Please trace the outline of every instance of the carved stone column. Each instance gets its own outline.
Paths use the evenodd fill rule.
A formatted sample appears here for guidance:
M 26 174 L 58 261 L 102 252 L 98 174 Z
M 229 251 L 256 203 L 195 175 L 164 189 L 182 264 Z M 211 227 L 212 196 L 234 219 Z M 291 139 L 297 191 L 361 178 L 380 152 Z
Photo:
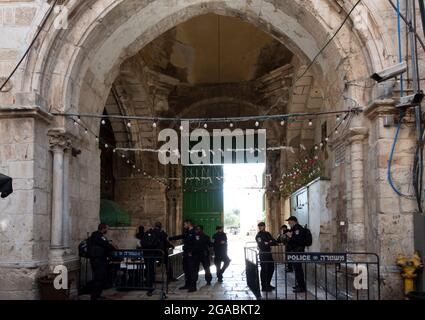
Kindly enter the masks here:
M 350 147 L 351 169 L 351 214 L 348 218 L 348 250 L 352 252 L 362 252 L 366 251 L 365 234 L 365 227 L 366 222 L 365 217 L 365 188 L 364 175 L 365 171 L 364 164 L 365 159 L 364 154 L 364 147 L 365 141 L 368 136 L 368 129 L 363 127 L 359 127 L 357 128 L 350 128 L 348 136 L 348 144 Z
M 52 203 L 51 230 L 51 249 L 60 249 L 64 248 L 64 214 L 68 212 L 68 210 L 64 210 L 64 204 L 69 203 L 63 199 L 65 198 L 64 191 L 65 180 L 64 173 L 64 153 L 71 148 L 71 140 L 65 133 L 60 130 L 52 130 L 48 132 L 50 148 L 53 154 L 53 168 Z

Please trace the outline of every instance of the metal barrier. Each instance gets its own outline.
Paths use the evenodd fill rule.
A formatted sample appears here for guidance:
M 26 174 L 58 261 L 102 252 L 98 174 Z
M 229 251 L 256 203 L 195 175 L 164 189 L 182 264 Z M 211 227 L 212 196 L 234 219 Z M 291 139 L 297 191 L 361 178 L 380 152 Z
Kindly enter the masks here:
M 167 271 L 164 253 L 162 250 L 150 250 L 145 249 L 141 250 L 114 250 L 109 258 L 108 286 L 120 290 L 141 290 L 152 291 L 158 289 L 160 290 L 160 298 L 165 300 L 167 289 Z M 79 288 L 79 294 L 87 293 L 91 291 L 91 279 L 93 279 L 92 272 L 89 259 L 81 258 L 80 263 Z
M 247 285 L 258 299 L 289 300 L 379 300 L 381 295 L 380 282 L 380 265 L 379 256 L 373 253 L 346 253 L 280 252 L 261 256 L 257 249 L 250 245 L 245 247 Z M 263 267 L 263 276 L 274 269 L 271 284 L 276 288 L 270 292 L 262 292 L 260 271 Z M 306 291 L 301 293 L 294 293 L 292 289 L 296 286 L 295 269 L 297 270 L 306 283 Z

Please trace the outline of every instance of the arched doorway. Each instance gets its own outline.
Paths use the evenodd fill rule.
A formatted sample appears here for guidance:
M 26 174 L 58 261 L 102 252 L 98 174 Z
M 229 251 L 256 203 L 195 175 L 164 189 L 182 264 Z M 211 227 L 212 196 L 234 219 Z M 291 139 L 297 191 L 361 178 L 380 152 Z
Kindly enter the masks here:
M 162 79 L 139 64 L 135 70 L 135 57 L 153 41 L 168 31 L 192 18 L 207 14 L 236 18 L 250 23 L 267 34 L 290 51 L 296 59 L 294 63 L 296 84 L 290 88 L 291 106 L 290 112 L 299 112 L 305 110 L 307 101 L 315 101 L 313 109 L 338 111 L 347 108 L 350 103 L 343 99 L 347 95 L 365 107 L 373 98 L 373 89 L 347 85 L 390 63 L 392 54 L 385 56 L 382 52 L 394 52 L 393 45 L 387 43 L 387 35 L 377 42 L 376 34 L 380 29 L 374 19 L 367 21 L 361 20 L 366 16 L 375 17 L 376 4 L 369 2 L 359 7 L 355 21 L 345 27 L 328 49 L 305 73 L 305 68 L 320 50 L 321 45 L 342 21 L 350 8 L 339 7 L 330 1 L 193 1 L 189 3 L 178 1 L 156 1 L 150 2 L 109 0 L 105 1 L 87 1 L 83 3 L 70 3 L 71 18 L 68 30 L 55 30 L 52 22 L 50 28 L 51 32 L 40 39 L 40 43 L 29 56 L 18 92 L 26 94 L 35 92 L 46 105 L 51 105 L 59 112 L 83 114 L 102 114 L 112 86 L 122 73 L 130 74 L 136 72 L 140 78 L 138 83 L 117 83 L 121 101 L 129 100 L 124 87 L 133 85 L 152 98 L 152 86 L 161 88 L 155 94 L 157 111 L 166 112 L 170 102 L 164 98 L 169 96 L 176 83 L 168 77 Z M 71 161 L 69 187 L 75 191 L 72 195 L 64 193 L 61 186 L 54 187 L 52 192 L 57 195 L 52 201 L 52 228 L 57 236 L 67 214 L 71 216 L 71 251 L 89 230 L 93 230 L 98 220 L 97 214 L 100 197 L 100 164 L 98 144 L 65 117 L 57 117 L 47 125 L 43 125 L 45 129 L 60 128 L 51 136 L 70 139 L 75 147 L 81 150 L 81 155 Z M 334 190 L 358 189 L 364 195 L 348 200 L 352 207 L 337 206 L 330 211 L 347 216 L 353 213 L 357 217 L 366 217 L 369 207 L 364 204 L 365 177 L 346 182 L 329 160 L 328 172 L 334 183 Z M 154 187 L 157 196 L 144 201 L 158 204 L 167 197 L 176 203 L 172 215 L 166 224 L 171 227 L 171 220 L 180 223 L 178 182 L 174 182 L 173 192 L 166 193 L 166 185 L 160 183 Z M 298 123 L 287 127 L 285 142 L 277 137 L 275 143 L 286 143 L 300 146 L 302 139 L 314 146 L 315 130 L 308 130 Z M 360 116 L 350 125 L 354 129 L 350 134 L 360 143 L 351 149 L 355 154 L 366 142 L 367 136 L 362 128 L 369 127 L 369 121 Z M 143 161 L 139 164 L 135 158 L 132 163 L 153 177 L 163 176 L 178 177 L 178 173 L 167 168 L 156 167 L 153 161 Z M 366 247 L 365 221 L 360 219 L 351 232 L 352 245 Z M 274 219 L 273 228 L 278 226 L 284 209 L 280 198 L 269 202 L 270 221 Z M 58 236 L 51 252 L 50 264 L 63 259 L 64 241 Z M 298 149 L 294 154 L 273 155 L 271 169 L 278 169 L 277 162 L 282 161 L 282 167 L 297 157 Z M 84 118 L 84 126 L 94 133 L 98 133 L 101 124 L 94 118 Z M 136 136 L 153 130 L 132 123 L 132 130 Z M 41 132 L 38 144 L 47 152 L 47 144 Z M 263 90 L 276 74 L 270 74 L 263 81 Z M 62 210 L 62 202 L 70 200 L 70 211 Z M 351 165 L 337 169 L 351 173 Z M 364 158 L 353 158 L 359 165 L 363 165 Z M 161 210 L 167 210 L 169 203 L 161 204 Z M 144 104 L 148 108 L 139 112 L 146 112 L 151 107 L 149 102 Z M 276 133 L 280 130 L 279 124 L 274 124 Z M 64 173 L 53 170 L 53 175 Z M 140 139 L 135 139 L 134 144 L 141 143 Z M 129 175 L 137 176 L 139 172 L 134 172 Z M 46 257 L 46 250 L 39 254 Z M 284 74 L 289 69 L 279 70 Z M 281 172 L 277 170 L 276 175 L 280 176 Z M 266 106 L 274 104 L 267 101 Z M 346 50 L 348 41 L 350 50 Z

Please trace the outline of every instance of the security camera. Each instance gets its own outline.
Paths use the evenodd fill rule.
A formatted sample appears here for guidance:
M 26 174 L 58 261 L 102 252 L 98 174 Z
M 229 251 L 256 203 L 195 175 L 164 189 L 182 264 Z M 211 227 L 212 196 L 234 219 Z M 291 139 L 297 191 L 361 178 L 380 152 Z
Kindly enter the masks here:
M 414 107 L 420 105 L 424 97 L 424 95 L 423 91 L 418 91 L 417 93 L 412 95 L 406 96 L 400 98 L 399 104 L 396 105 L 397 108 L 405 108 Z
M 371 78 L 379 83 L 396 77 L 402 74 L 407 71 L 407 64 L 408 63 L 405 62 L 398 64 L 385 69 L 372 75 Z

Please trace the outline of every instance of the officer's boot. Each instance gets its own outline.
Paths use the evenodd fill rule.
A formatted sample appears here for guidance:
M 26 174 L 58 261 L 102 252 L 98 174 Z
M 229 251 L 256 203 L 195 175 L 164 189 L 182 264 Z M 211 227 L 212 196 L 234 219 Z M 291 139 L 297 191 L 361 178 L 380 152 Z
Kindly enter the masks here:
M 223 281 L 223 273 L 220 269 L 218 272 L 217 270 L 217 278 L 219 283 L 222 283 Z
M 192 284 L 191 284 L 188 291 L 189 293 L 194 292 L 198 291 L 197 290 L 196 282 Z

